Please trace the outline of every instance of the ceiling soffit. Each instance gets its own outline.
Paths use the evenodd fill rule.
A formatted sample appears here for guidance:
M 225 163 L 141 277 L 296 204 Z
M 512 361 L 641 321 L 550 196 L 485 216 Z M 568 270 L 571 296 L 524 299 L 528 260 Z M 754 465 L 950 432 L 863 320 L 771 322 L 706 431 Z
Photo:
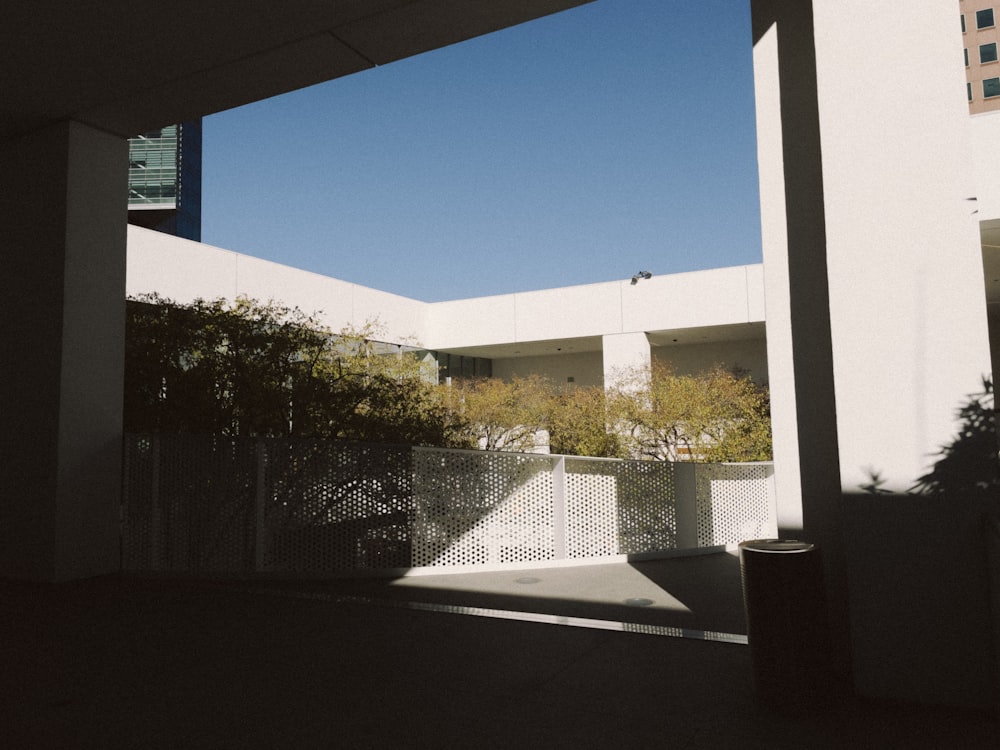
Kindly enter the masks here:
M 280 3 L 257 0 L 174 0 L 169 3 L 140 0 L 45 4 L 17 0 L 6 4 L 0 34 L 0 138 L 10 138 L 65 119 L 76 119 L 123 136 L 245 104 L 447 45 L 588 2 L 582 0 L 290 0 Z

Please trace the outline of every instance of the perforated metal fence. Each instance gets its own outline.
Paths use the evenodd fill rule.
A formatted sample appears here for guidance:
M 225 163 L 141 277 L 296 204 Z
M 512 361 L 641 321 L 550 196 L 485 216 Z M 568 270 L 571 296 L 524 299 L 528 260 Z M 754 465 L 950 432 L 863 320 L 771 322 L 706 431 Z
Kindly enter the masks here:
M 124 568 L 170 572 L 207 571 L 252 571 L 255 566 L 255 491 L 257 480 L 257 465 L 254 443 L 215 436 L 185 436 L 178 438 L 127 436 L 125 441 L 122 551 Z
M 553 518 L 554 508 L 552 461 L 548 456 L 494 452 L 480 452 L 414 448 L 414 496 L 415 500 L 413 566 L 462 565 L 550 560 L 554 558 Z
M 675 549 L 676 545 L 676 512 L 677 498 L 674 482 L 675 465 L 666 462 L 597 460 L 575 457 L 565 457 L 566 492 L 567 558 L 582 558 Z
M 165 435 L 129 435 L 124 442 L 123 569 L 137 571 L 247 573 L 320 573 L 434 566 L 452 567 L 583 559 L 727 544 L 776 535 L 772 464 L 715 465 L 595 459 L 546 455 L 449 450 L 308 440 Z
M 777 536 L 773 474 L 773 465 L 768 463 L 745 464 L 696 464 L 695 478 L 698 546 L 714 546 Z

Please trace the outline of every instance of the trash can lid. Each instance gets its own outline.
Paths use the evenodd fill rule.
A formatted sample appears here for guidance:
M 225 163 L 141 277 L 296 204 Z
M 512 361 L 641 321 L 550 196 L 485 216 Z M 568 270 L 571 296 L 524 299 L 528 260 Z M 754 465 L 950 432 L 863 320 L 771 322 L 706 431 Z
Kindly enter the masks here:
M 773 553 L 795 553 L 811 551 L 816 548 L 814 544 L 795 540 L 771 539 L 762 539 L 756 540 L 746 541 L 739 544 L 739 548 L 754 551 Z

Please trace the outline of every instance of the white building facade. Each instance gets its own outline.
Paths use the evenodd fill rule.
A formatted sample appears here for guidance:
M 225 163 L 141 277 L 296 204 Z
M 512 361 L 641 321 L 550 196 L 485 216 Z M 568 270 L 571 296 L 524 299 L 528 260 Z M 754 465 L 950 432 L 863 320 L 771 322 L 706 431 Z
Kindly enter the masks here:
M 838 665 L 859 693 L 870 697 L 982 707 L 1000 705 L 1000 544 L 988 558 L 983 518 L 1000 515 L 1000 498 L 867 496 L 858 489 L 875 467 L 893 490 L 904 490 L 926 470 L 961 427 L 955 412 L 992 370 L 982 247 L 997 227 L 997 130 L 990 114 L 969 117 L 955 4 L 921 0 L 902 6 L 846 0 L 751 0 L 767 332 L 767 369 L 771 392 L 780 529 L 820 545 Z M 45 45 L 22 30 L 37 26 L 37 3 L 10 2 L 0 38 L 8 63 L 3 69 L 4 117 L 0 118 L 0 231 L 7 284 L 4 338 L 9 365 L 0 369 L 0 388 L 10 429 L 0 443 L 3 522 L 0 526 L 0 573 L 10 578 L 63 581 L 111 572 L 119 567 L 124 296 L 127 290 L 124 179 L 128 136 L 352 73 L 579 4 L 573 0 L 389 3 L 254 3 L 256 23 L 234 27 L 229 9 L 202 3 L 199 13 L 161 28 L 161 45 L 135 45 L 135 14 L 120 0 L 107 0 L 102 14 L 86 14 L 75 3 L 47 7 Z M 516 345 L 600 336 L 602 360 L 639 361 L 657 333 L 691 329 L 677 321 L 651 324 L 640 316 L 658 314 L 651 306 L 600 329 L 566 292 L 567 312 L 557 320 L 534 318 L 510 305 L 546 310 L 542 292 L 475 303 L 480 315 L 506 325 L 502 340 L 481 341 L 429 321 L 467 303 L 411 307 L 428 320 L 426 346 Z M 357 290 L 344 303 L 365 311 L 371 290 Z M 989 294 L 1000 280 L 987 256 L 985 283 Z M 187 272 L 212 277 L 208 256 Z M 755 324 L 751 316 L 717 325 Z
M 384 342 L 414 346 L 435 352 L 443 378 L 453 369 L 456 377 L 462 374 L 458 359 L 478 364 L 472 374 L 505 378 L 541 374 L 554 382 L 596 387 L 609 385 L 618 371 L 656 359 L 668 362 L 679 373 L 694 373 L 718 365 L 746 370 L 757 383 L 768 382 L 762 266 L 753 265 L 621 281 L 433 303 L 424 302 L 137 227 L 128 227 L 127 294 L 135 296 L 153 292 L 179 303 L 202 299 L 246 297 L 279 302 L 313 314 L 334 331 L 378 321 Z

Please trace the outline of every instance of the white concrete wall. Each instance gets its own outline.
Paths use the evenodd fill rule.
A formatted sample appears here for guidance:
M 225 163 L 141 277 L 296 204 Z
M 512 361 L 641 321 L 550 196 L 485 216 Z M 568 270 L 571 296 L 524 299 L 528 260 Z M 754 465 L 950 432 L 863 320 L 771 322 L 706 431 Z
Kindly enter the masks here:
M 492 376 L 507 380 L 515 376 L 525 377 L 534 374 L 542 374 L 549 378 L 555 385 L 568 385 L 568 378 L 573 377 L 573 385 L 580 387 L 603 387 L 603 357 L 601 352 L 583 352 L 556 355 L 530 356 L 492 360 Z
M 968 197 L 977 197 L 976 202 L 969 202 L 969 211 L 977 211 L 976 218 L 980 221 L 995 220 L 1000 219 L 1000 148 L 996 148 L 1000 140 L 1000 110 L 969 117 L 969 124 L 971 141 L 970 154 L 974 169 L 975 189 Z
M 511 294 L 453 301 L 431 304 L 427 314 L 427 328 L 430 333 L 428 347 L 434 349 L 458 348 L 462 346 L 510 343 L 520 340 L 517 333 L 517 295 Z
M 243 295 L 262 300 L 272 299 L 314 313 L 335 331 L 348 324 L 357 325 L 377 318 L 385 327 L 387 341 L 417 340 L 421 346 L 441 351 L 466 347 L 764 321 L 764 274 L 760 264 L 655 277 L 632 284 L 628 280 L 437 303 L 426 303 L 130 225 L 127 289 L 129 295 L 154 292 L 179 302 Z
M 650 351 L 652 360 L 669 363 L 679 375 L 696 374 L 720 364 L 726 368 L 739 367 L 748 370 L 752 379 L 759 383 L 768 383 L 768 373 L 766 343 L 764 339 L 716 342 L 700 344 L 652 347 Z M 603 386 L 603 352 L 583 352 L 554 355 L 531 356 L 497 359 L 492 360 L 493 375 L 502 379 L 539 373 L 544 374 L 557 384 L 566 384 L 569 377 L 574 377 L 573 383 L 578 386 Z
M 954 31 L 956 10 L 954 3 L 920 2 L 903 13 L 887 4 L 874 11 L 870 2 L 829 0 L 816 3 L 816 41 L 831 314 L 843 488 L 853 490 L 866 479 L 865 467 L 876 466 L 884 472 L 893 489 L 905 490 L 928 466 L 932 455 L 955 433 L 955 410 L 991 371 L 977 218 L 965 199 L 976 194 L 964 83 L 961 34 Z M 904 56 L 908 58 L 906 76 L 884 77 Z
M 795 378 L 792 341 L 789 289 L 787 214 L 785 204 L 784 163 L 777 26 L 772 25 L 755 45 L 753 55 L 754 62 L 758 167 L 761 201 L 761 220 L 764 279 L 763 283 L 767 319 L 775 322 L 767 330 L 767 358 L 771 394 L 772 445 L 775 467 L 775 486 L 779 529 L 791 536 L 798 536 L 802 527 L 801 482 L 797 426 Z
M 900 8 L 854 0 L 815 1 L 815 32 L 833 354 L 841 486 L 847 492 L 858 490 L 871 466 L 884 474 L 886 489 L 905 490 L 932 464 L 941 446 L 950 442 L 957 431 L 956 412 L 991 370 L 978 221 L 966 199 L 976 194 L 967 106 L 963 93 L 962 38 L 955 30 L 955 4 L 924 1 Z M 965 599 L 940 609 L 932 598 L 902 595 L 903 590 L 929 593 L 959 588 L 964 577 L 981 579 L 986 555 L 969 555 L 967 573 L 944 558 L 923 575 L 907 564 L 907 558 L 948 556 L 952 547 L 982 548 L 983 530 L 972 524 L 945 526 L 933 514 L 899 509 L 899 528 L 921 525 L 923 540 L 942 534 L 937 549 L 889 548 L 874 539 L 868 551 L 874 565 L 853 568 L 850 582 L 855 684 L 862 693 L 879 697 L 985 706 L 995 702 L 995 663 L 988 631 L 985 596 Z M 891 569 L 910 570 L 916 577 L 872 603 L 864 595 Z M 961 680 L 939 678 L 937 665 L 946 661 Z M 898 626 L 889 639 L 879 639 L 894 612 Z M 906 75 L 885 77 L 906 58 Z M 863 554 L 858 543 L 847 547 L 855 563 Z M 947 503 L 964 503 L 962 497 L 949 497 Z
M 606 388 L 611 388 L 621 383 L 627 383 L 631 371 L 644 370 L 648 373 L 651 363 L 651 351 L 649 342 L 645 332 L 630 332 L 626 333 L 604 335 L 603 340 L 603 365 L 604 383 Z
M 764 320 L 763 267 L 746 266 L 662 276 L 636 282 L 621 281 L 429 304 L 218 248 L 130 226 L 127 289 L 129 295 L 153 292 L 182 303 L 199 298 L 234 298 L 239 295 L 295 306 L 318 317 L 333 330 L 378 319 L 385 329 L 379 337 L 391 342 L 412 341 L 433 350 L 579 337 L 611 336 L 610 351 L 494 359 L 493 375 L 503 378 L 541 373 L 561 384 L 571 377 L 578 386 L 604 385 L 607 368 L 615 369 L 650 360 L 645 331 L 755 322 Z M 660 356 L 673 360 L 680 371 L 695 372 L 719 363 L 749 367 L 760 382 L 767 380 L 767 364 L 762 342 L 743 341 L 702 346 L 667 347 Z M 614 341 L 632 341 L 619 353 Z M 635 340 L 641 344 L 641 356 L 633 350 Z
M 651 351 L 652 359 L 670 364 L 678 375 L 693 375 L 719 365 L 729 369 L 736 367 L 748 370 L 751 378 L 757 383 L 768 384 L 768 372 L 766 343 L 764 339 L 739 340 L 677 346 L 653 347 Z
M 984 576 L 983 530 L 961 495 L 923 504 L 857 494 L 875 469 L 885 479 L 884 490 L 905 490 L 930 467 L 940 447 L 952 441 L 957 429 L 956 412 L 990 369 L 978 220 L 967 198 L 977 194 L 961 58 L 955 4 L 923 0 L 901 7 L 853 0 L 753 0 L 755 67 L 768 337 L 779 503 L 799 491 L 803 536 L 822 547 L 836 666 L 849 666 L 858 692 L 881 698 L 985 707 L 996 700 L 996 668 L 984 595 L 953 596 Z M 785 462 L 797 453 L 800 487 L 788 486 Z M 881 524 L 875 534 L 865 508 L 880 512 Z M 947 664 L 947 679 L 938 679 L 940 665 Z
M 852 491 L 868 481 L 871 468 L 887 479 L 886 489 L 907 490 L 955 429 L 954 410 L 990 370 L 977 222 L 968 198 L 975 194 L 962 68 L 949 55 L 961 60 L 961 34 L 948 32 L 956 9 L 942 6 L 906 14 L 905 28 L 886 5 L 884 19 L 872 17 L 868 3 L 815 2 L 816 107 L 818 151 L 803 142 L 812 136 L 796 107 L 808 115 L 808 104 L 790 96 L 781 101 L 778 49 L 783 36 L 806 34 L 788 23 L 772 26 L 755 45 L 755 68 L 769 352 L 779 504 L 798 493 L 793 478 L 801 427 L 793 413 L 810 400 L 820 419 L 827 407 L 795 380 L 793 361 L 817 369 L 812 378 L 823 377 L 826 358 L 832 356 L 839 478 L 842 488 Z M 900 79 L 888 82 L 883 75 L 918 41 L 921 59 Z M 829 317 L 830 351 L 820 351 L 818 330 Z M 786 178 L 795 175 L 790 199 L 797 202 L 794 216 L 786 212 Z M 790 274 L 788 257 L 795 258 L 803 270 Z M 789 246 L 788 227 L 796 230 L 796 246 Z M 866 22 L 859 25 L 854 14 L 866 14 Z M 793 326 L 803 333 L 793 343 Z M 808 83 L 790 83 L 789 92 Z
M 439 349 L 460 348 L 464 346 L 518 342 L 764 321 L 763 271 L 759 265 L 659 276 L 633 284 L 627 280 L 483 298 L 433 303 L 428 314 L 429 347 Z
M 576 337 L 621 330 L 620 284 L 615 282 L 520 293 L 515 295 L 516 307 L 516 341 L 532 341 Z
M 741 266 L 659 276 L 632 285 L 627 282 L 619 283 L 618 288 L 621 311 L 621 330 L 608 332 L 649 331 L 664 329 L 721 325 L 740 322 L 758 322 L 764 320 L 762 267 L 757 266 Z
M 183 304 L 197 299 L 234 298 L 241 295 L 261 300 L 274 300 L 286 305 L 298 307 L 308 314 L 317 313 L 317 317 L 336 332 L 348 325 L 358 327 L 377 319 L 385 333 L 379 337 L 395 343 L 411 340 L 424 344 L 427 304 L 422 302 L 230 251 L 129 225 L 128 248 L 127 294 L 132 295 L 154 292 Z

